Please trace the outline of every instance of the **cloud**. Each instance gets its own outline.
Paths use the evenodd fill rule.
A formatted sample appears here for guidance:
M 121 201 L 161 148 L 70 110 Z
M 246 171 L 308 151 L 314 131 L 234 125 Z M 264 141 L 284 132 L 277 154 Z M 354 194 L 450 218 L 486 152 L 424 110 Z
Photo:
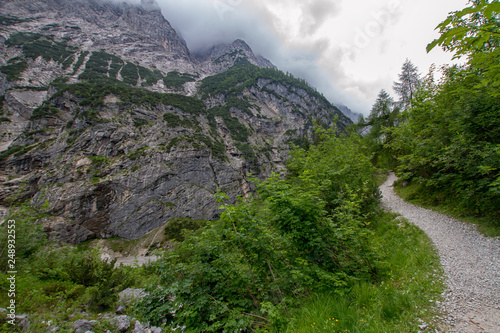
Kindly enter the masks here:
M 305 79 L 335 104 L 344 104 L 357 112 L 368 114 L 381 88 L 390 91 L 404 60 L 410 57 L 423 71 L 434 62 L 446 64 L 448 58 L 425 54 L 425 44 L 435 38 L 434 27 L 444 19 L 449 11 L 461 8 L 457 1 L 464 3 L 468 0 L 424 0 L 417 2 L 398 0 L 362 0 L 358 1 L 336 0 L 179 0 L 157 0 L 165 17 L 186 41 L 191 51 L 208 48 L 218 43 L 230 43 L 236 39 L 244 39 L 255 52 L 269 59 L 280 69 Z
M 302 9 L 303 13 L 303 17 L 302 26 L 303 34 L 308 35 L 312 35 L 317 32 L 317 31 L 326 20 L 335 17 L 340 11 L 339 5 L 339 1 L 325 0 L 312 0 L 305 2 L 299 2 L 305 6 Z
M 352 108 L 367 107 L 355 99 L 347 96 L 332 84 L 332 80 L 318 64 L 322 54 L 330 48 L 330 41 L 322 36 L 314 36 L 319 29 L 331 18 L 340 13 L 340 0 L 311 0 L 307 1 L 291 0 L 276 0 L 270 7 L 269 2 L 262 0 L 251 1 L 231 0 L 185 0 L 181 2 L 172 0 L 157 0 L 165 17 L 183 38 L 192 52 L 207 48 L 220 43 L 229 43 L 239 38 L 245 40 L 255 52 L 271 60 L 279 69 L 304 79 L 321 92 L 334 104 L 345 104 Z M 299 21 L 295 31 L 298 36 L 289 36 L 289 25 Z M 290 10 L 297 10 L 291 14 Z M 297 20 L 292 16 L 296 15 Z

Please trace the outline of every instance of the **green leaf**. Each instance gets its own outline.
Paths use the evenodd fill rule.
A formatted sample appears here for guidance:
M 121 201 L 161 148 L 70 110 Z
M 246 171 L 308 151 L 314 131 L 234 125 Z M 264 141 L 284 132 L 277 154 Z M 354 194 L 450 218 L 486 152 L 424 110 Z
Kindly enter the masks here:
M 456 13 L 457 17 L 462 17 L 469 14 L 475 13 L 481 10 L 477 7 L 469 7 L 464 9 L 463 10 Z
M 500 2 L 496 1 L 498 2 L 494 2 L 488 5 L 484 11 L 484 15 L 488 18 L 493 19 L 495 14 L 496 14 L 500 13 Z
M 428 44 L 426 49 L 428 54 L 432 49 L 434 49 L 439 43 L 439 41 L 440 40 L 436 39 L 434 41 Z

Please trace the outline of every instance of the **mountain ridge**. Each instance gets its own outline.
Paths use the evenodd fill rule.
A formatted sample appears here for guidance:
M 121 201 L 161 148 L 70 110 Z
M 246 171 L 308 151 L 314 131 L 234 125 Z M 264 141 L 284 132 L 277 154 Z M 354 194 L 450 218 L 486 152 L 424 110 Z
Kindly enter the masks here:
M 94 238 L 118 237 L 135 239 L 177 217 L 212 220 L 220 214 L 213 194 L 220 190 L 228 194 L 232 201 L 249 194 L 252 186 L 245 178 L 249 172 L 262 179 L 282 169 L 292 144 L 307 145 L 315 122 L 330 128 L 335 122 L 341 131 L 352 122 L 305 81 L 279 71 L 267 60 L 256 55 L 244 41 L 237 40 L 230 44 L 216 46 L 202 54 L 192 55 L 175 31 L 157 9 L 154 1 L 144 1 L 138 6 L 113 4 L 109 2 L 71 0 L 76 5 L 53 11 L 61 1 L 33 1 L 20 7 L 13 1 L 1 3 L 0 9 L 10 16 L 1 16 L 0 37 L 0 91 L 3 120 L 0 125 L 5 134 L 0 137 L 0 176 L 5 180 L 0 186 L 0 205 L 5 205 L 10 197 L 19 197 L 48 215 L 43 222 L 47 231 L 66 242 L 77 243 Z M 160 20 L 163 31 L 150 30 Z M 66 15 L 70 7 L 79 12 Z M 144 36 L 145 31 L 153 31 L 152 36 Z M 83 21 L 90 22 L 88 28 L 82 25 Z

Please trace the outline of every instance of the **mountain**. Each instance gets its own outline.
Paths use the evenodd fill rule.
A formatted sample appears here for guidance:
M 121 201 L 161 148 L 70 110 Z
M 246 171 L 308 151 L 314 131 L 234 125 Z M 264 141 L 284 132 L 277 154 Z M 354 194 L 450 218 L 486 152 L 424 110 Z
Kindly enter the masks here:
M 216 45 L 209 49 L 208 50 L 200 51 L 193 56 L 200 61 L 206 67 L 211 68 L 207 71 L 216 72 L 222 72 L 232 67 L 238 59 L 247 59 L 252 64 L 264 68 L 276 68 L 270 61 L 261 56 L 255 55 L 250 47 L 245 41 L 239 39 L 230 44 L 222 44 Z
M 352 120 L 352 122 L 357 123 L 359 122 L 361 115 L 361 114 L 354 112 L 348 107 L 344 105 L 337 105 L 337 108 L 346 116 Z
M 97 0 L 33 0 L 28 2 L 6 1 L 0 2 L 0 134 L 0 206 L 9 206 L 11 198 L 28 203 L 48 216 L 43 221 L 46 231 L 67 242 L 77 243 L 94 238 L 118 237 L 136 239 L 178 217 L 209 220 L 218 218 L 219 210 L 213 194 L 224 191 L 233 201 L 252 192 L 246 177 L 249 172 L 261 179 L 281 170 L 292 144 L 306 146 L 311 136 L 314 121 L 327 127 L 337 122 L 337 128 L 343 131 L 352 121 L 304 81 L 279 71 L 265 58 L 256 55 L 242 39 L 193 54 L 164 17 L 154 1 L 144 0 L 138 5 Z

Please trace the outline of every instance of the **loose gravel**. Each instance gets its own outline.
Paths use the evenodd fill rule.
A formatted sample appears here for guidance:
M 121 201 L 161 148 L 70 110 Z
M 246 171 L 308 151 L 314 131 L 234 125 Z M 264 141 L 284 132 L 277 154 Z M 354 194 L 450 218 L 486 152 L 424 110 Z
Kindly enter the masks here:
M 438 251 L 446 277 L 447 289 L 443 295 L 443 301 L 440 305 L 442 311 L 446 314 L 444 318 L 449 327 L 446 332 L 483 332 L 500 333 L 500 239 L 490 238 L 485 237 L 477 231 L 474 226 L 458 221 L 449 217 L 405 202 L 394 192 L 392 185 L 398 179 L 392 173 L 387 180 L 380 188 L 383 196 L 382 203 L 388 209 L 401 215 L 423 230 L 431 239 Z

